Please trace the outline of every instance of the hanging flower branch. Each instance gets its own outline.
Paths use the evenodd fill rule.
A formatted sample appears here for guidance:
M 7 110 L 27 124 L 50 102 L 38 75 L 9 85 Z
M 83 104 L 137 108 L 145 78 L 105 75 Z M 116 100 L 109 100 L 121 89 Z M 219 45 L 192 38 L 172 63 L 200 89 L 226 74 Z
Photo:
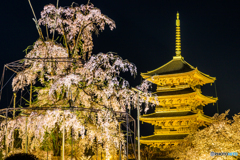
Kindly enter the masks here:
M 116 150 L 120 144 L 124 146 L 124 136 L 122 133 L 118 133 L 118 123 L 117 121 L 110 112 L 102 111 L 97 114 L 89 114 L 89 112 L 85 112 L 73 113 L 69 110 L 61 111 L 57 109 L 52 111 L 49 110 L 43 113 L 33 112 L 28 117 L 22 116 L 16 118 L 16 120 L 9 121 L 8 125 L 6 145 L 11 146 L 14 141 L 13 135 L 15 130 L 18 130 L 19 136 L 22 140 L 22 148 L 24 148 L 26 140 L 28 137 L 29 151 L 34 153 L 40 149 L 40 146 L 43 146 L 45 141 L 50 138 L 51 134 L 58 125 L 59 127 L 59 132 L 63 132 L 64 128 L 66 132 L 66 140 L 73 138 L 75 147 L 80 148 L 77 152 L 81 152 L 83 156 L 84 155 L 83 151 L 87 148 L 95 146 L 95 140 L 103 146 L 102 149 L 107 151 L 105 156 L 109 157 L 109 154 L 118 151 Z M 6 134 L 5 124 L 1 122 L 0 129 L 0 140 L 3 141 Z M 96 121 L 86 122 L 86 120 L 81 118 L 84 114 L 94 119 L 99 119 Z M 47 148 L 53 149 L 53 143 Z M 2 144 L 0 149 L 4 149 Z
M 112 31 L 116 27 L 115 22 L 106 16 L 101 13 L 100 9 L 95 8 L 93 4 L 90 4 L 73 7 L 73 6 L 65 8 L 61 7 L 57 9 L 54 5 L 50 4 L 45 6 L 43 11 L 41 13 L 41 17 L 38 21 L 40 25 L 46 25 L 50 29 L 50 33 L 53 33 L 55 29 L 59 34 L 64 36 L 66 47 L 69 48 L 69 52 L 71 57 L 77 57 L 78 52 L 83 59 L 87 59 L 86 54 L 87 52 L 90 56 L 93 48 L 92 35 L 93 32 L 103 31 L 107 23 Z

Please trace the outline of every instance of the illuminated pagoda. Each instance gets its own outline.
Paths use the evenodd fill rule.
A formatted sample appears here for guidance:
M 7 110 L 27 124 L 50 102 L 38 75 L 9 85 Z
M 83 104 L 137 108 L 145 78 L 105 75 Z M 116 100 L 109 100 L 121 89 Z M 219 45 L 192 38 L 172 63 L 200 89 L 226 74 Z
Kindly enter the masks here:
M 149 101 L 156 104 L 155 112 L 153 113 L 144 115 L 140 117 L 141 121 L 154 125 L 154 134 L 149 136 L 142 136 L 140 139 L 140 143 L 149 145 L 153 147 L 157 147 L 163 150 L 172 146 L 178 145 L 188 134 L 196 130 L 201 126 L 205 124 L 210 124 L 212 121 L 211 117 L 205 116 L 202 107 L 210 103 L 216 103 L 217 99 L 212 97 L 203 95 L 201 92 L 201 86 L 209 83 L 212 84 L 217 79 L 214 77 L 212 77 L 201 72 L 196 68 L 187 63 L 181 55 L 180 21 L 179 17 L 179 13 L 177 13 L 176 26 L 176 48 L 175 52 L 176 54 L 171 61 L 160 67 L 154 70 L 150 71 L 146 73 L 141 73 L 141 76 L 145 79 L 157 85 L 157 88 L 155 94 L 157 95 L 157 99 L 152 97 Z

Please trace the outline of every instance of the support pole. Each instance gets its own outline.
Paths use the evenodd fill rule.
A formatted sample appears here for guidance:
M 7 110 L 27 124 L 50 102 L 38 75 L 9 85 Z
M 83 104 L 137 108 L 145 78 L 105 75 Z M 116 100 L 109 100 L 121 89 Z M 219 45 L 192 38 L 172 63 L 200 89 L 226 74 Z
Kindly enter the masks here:
M 140 114 L 139 101 L 139 92 L 138 90 L 138 95 L 137 108 L 137 119 L 138 123 L 137 121 L 138 127 L 138 160 L 140 160 L 140 118 L 139 120 Z
M 5 148 L 6 156 L 7 158 L 8 151 L 7 138 L 8 134 L 7 136 L 7 132 L 8 126 L 7 128 L 8 124 L 7 120 L 8 116 L 8 109 L 6 109 L 6 125 L 5 129 L 6 127 L 5 140 Z
M 126 119 L 127 123 L 127 126 L 126 124 L 127 128 L 127 153 L 126 151 L 127 156 L 127 160 L 128 160 L 128 126 L 129 128 L 128 124 L 129 126 L 128 113 L 126 111 L 126 115 L 127 121 Z
M 15 119 L 15 115 L 16 101 L 16 92 L 14 92 L 14 98 L 13 109 L 14 107 L 13 114 L 13 119 Z M 14 138 L 15 130 L 14 128 L 13 135 L 12 147 L 12 151 L 14 154 Z
M 30 89 L 30 102 L 29 106 L 31 107 L 32 97 L 32 84 L 31 82 Z
M 134 120 L 133 124 L 134 122 L 134 144 L 133 148 L 134 150 L 135 160 L 137 160 L 136 147 L 136 121 Z
M 73 128 L 72 128 L 71 141 L 71 160 L 73 159 Z
M 64 154 L 65 144 L 65 117 L 63 113 L 63 133 L 62 146 L 62 160 L 66 159 L 64 158 L 65 154 L 64 156 L 65 152 Z
M 73 124 L 72 122 L 71 135 L 71 160 L 73 159 L 73 135 L 74 133 Z M 71 108 L 71 112 L 73 113 L 73 108 Z M 71 101 L 72 99 L 72 91 L 71 93 Z
M 25 153 L 29 152 L 28 151 L 28 140 L 27 127 L 27 117 L 26 115 L 26 119 L 25 132 L 26 136 L 25 147 Z
M 14 107 L 13 114 L 13 120 L 15 117 L 15 112 L 16 100 L 16 92 L 14 92 L 14 100 L 13 109 Z
M 119 150 L 119 160 L 121 160 L 121 142 L 120 140 L 119 147 L 120 147 Z M 121 122 L 119 122 L 119 137 L 120 139 L 121 127 Z
M 135 153 L 135 159 L 137 160 L 136 149 L 136 121 L 134 119 L 134 148 L 133 146 Z
M 15 136 L 14 137 L 15 133 L 15 129 L 14 129 L 12 137 L 12 152 L 14 155 L 14 148 Z M 16 120 L 15 124 L 17 122 Z

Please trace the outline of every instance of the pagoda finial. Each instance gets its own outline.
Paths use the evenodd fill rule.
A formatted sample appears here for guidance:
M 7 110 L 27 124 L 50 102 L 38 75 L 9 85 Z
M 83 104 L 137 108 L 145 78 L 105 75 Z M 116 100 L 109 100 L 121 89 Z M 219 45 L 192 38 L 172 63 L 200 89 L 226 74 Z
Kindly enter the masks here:
M 181 56 L 181 44 L 180 29 L 180 23 L 179 14 L 177 11 L 176 19 L 177 17 L 176 22 L 176 47 L 175 52 L 177 57 Z

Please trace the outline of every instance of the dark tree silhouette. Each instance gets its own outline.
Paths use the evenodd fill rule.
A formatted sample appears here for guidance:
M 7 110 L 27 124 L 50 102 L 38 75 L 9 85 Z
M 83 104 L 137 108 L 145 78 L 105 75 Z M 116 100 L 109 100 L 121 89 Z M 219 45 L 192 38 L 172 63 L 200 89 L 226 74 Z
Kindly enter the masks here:
M 35 156 L 31 154 L 23 153 L 19 153 L 17 154 L 11 155 L 6 158 L 5 160 L 37 160 L 39 159 Z

